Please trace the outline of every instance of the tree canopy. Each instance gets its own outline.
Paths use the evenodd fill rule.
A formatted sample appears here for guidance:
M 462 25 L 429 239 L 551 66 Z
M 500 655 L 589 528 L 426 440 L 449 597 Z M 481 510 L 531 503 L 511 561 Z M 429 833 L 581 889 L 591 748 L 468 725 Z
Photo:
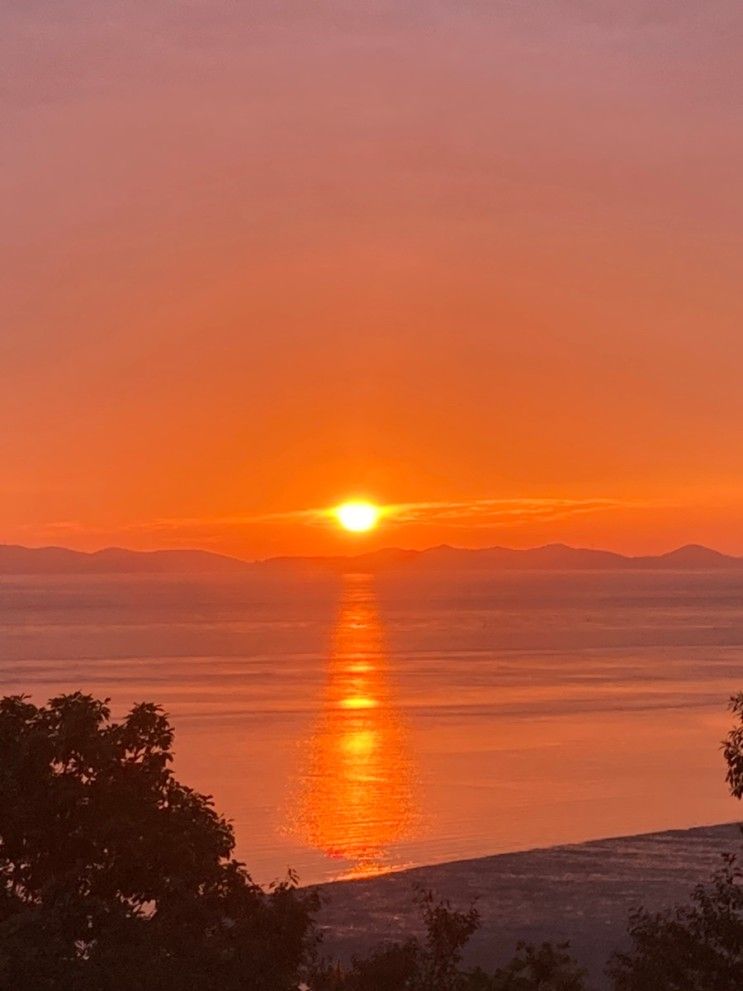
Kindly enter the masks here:
M 0 700 L 0 988 L 44 988 L 74 991 L 117 989 L 179 991 L 208 988 L 286 991 L 297 986 L 297 973 L 312 938 L 311 913 L 317 905 L 314 896 L 296 891 L 293 877 L 267 891 L 252 882 L 243 865 L 233 858 L 234 838 L 230 824 L 214 810 L 211 799 L 178 782 L 171 771 L 173 731 L 163 712 L 153 704 L 136 705 L 122 722 L 112 722 L 108 703 L 77 693 L 52 699 L 47 706 L 37 707 L 21 696 Z

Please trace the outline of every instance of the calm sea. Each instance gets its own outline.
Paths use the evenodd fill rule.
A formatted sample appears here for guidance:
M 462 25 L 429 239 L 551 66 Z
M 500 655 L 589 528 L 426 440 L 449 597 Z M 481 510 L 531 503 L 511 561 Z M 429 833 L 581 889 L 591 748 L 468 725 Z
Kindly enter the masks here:
M 7 578 L 0 580 L 0 677 L 2 693 L 28 693 L 39 703 L 58 693 L 78 689 L 110 698 L 116 716 L 136 701 L 157 701 L 169 712 L 176 726 L 176 774 L 210 795 L 235 825 L 239 854 L 259 882 L 281 876 L 292 866 L 306 883 L 570 841 L 732 820 L 739 810 L 727 796 L 719 745 L 730 721 L 725 708 L 729 694 L 743 688 L 743 574 L 726 573 L 512 574 L 294 579 L 135 577 Z

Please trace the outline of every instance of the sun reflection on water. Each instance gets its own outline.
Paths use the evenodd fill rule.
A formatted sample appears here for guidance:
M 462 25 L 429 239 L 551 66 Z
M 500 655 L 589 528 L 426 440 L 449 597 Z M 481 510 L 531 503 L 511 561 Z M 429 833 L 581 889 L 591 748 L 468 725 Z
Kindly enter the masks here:
M 413 835 L 418 819 L 414 798 L 414 776 L 405 731 L 394 700 L 389 674 L 389 662 L 370 575 L 346 575 L 328 666 L 328 675 L 322 710 L 306 749 L 298 805 L 292 831 L 306 844 L 324 852 L 328 856 L 351 864 L 342 874 L 346 877 L 361 877 L 385 872 L 404 865 L 395 861 L 395 847 Z

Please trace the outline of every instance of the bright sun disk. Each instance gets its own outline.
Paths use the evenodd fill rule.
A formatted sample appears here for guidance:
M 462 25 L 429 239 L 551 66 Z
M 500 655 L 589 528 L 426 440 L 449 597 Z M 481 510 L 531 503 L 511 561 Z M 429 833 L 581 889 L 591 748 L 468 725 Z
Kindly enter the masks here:
M 338 506 L 334 512 L 341 526 L 348 531 L 357 532 L 365 532 L 370 530 L 377 524 L 380 514 L 379 508 L 369 502 L 353 501 Z

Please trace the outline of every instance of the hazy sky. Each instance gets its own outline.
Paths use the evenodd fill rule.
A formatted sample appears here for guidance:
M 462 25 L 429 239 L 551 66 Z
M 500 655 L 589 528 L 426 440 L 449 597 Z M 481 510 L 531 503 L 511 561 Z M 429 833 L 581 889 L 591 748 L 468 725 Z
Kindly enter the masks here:
M 2 140 L 2 326 L 0 330 L 0 540 L 84 547 L 200 545 L 250 555 L 436 543 L 524 545 L 556 540 L 652 551 L 692 539 L 743 553 L 743 306 L 740 293 L 743 185 L 743 7 L 738 0 L 457 0 L 413 2 L 214 0 L 7 0 L 0 5 Z M 335 503 L 348 493 L 365 493 L 383 502 L 442 504 L 357 543 L 290 514 Z

